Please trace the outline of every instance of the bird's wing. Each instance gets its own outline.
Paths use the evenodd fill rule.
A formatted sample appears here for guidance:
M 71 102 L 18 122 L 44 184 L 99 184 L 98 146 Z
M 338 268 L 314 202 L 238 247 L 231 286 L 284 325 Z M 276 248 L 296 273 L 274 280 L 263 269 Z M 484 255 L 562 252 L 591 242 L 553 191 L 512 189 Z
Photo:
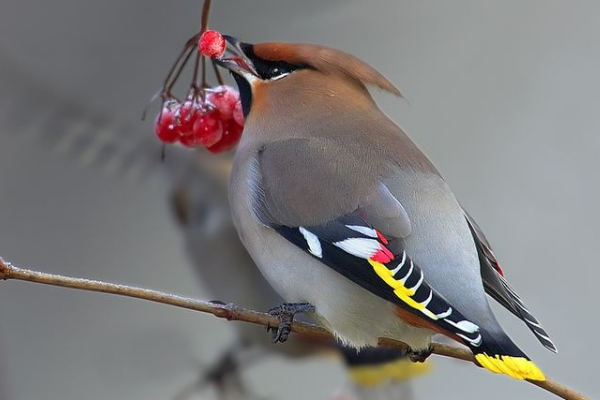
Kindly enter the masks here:
M 510 339 L 503 331 L 481 327 L 469 319 L 430 284 L 427 274 L 412 260 L 409 249 L 404 246 L 404 238 L 411 234 L 411 222 L 409 216 L 384 183 L 398 173 L 399 165 L 388 165 L 377 158 L 384 150 L 368 147 L 356 149 L 361 143 L 343 143 L 330 139 L 293 139 L 270 143 L 262 147 L 250 165 L 251 208 L 259 220 L 311 256 L 370 292 L 398 306 L 398 315 L 409 323 L 442 333 L 470 347 L 479 363 L 492 372 L 506 374 L 517 379 L 545 380 L 544 374 Z
M 252 206 L 259 219 L 291 242 L 339 273 L 376 295 L 395 304 L 424 324 L 474 347 L 478 346 L 482 339 L 477 325 L 468 320 L 437 291 L 429 285 L 427 277 L 405 249 L 402 238 L 410 234 L 411 226 L 409 218 L 402 206 L 373 172 L 363 165 L 339 163 L 335 161 L 346 156 L 343 149 L 324 142 L 299 139 L 273 143 L 261 149 L 255 166 L 255 187 Z M 319 214 L 319 219 L 315 221 L 314 213 Z
M 304 226 L 292 227 L 274 224 L 273 228 L 288 240 L 339 273 L 376 295 L 397 305 L 402 309 L 426 321 L 424 326 L 433 325 L 443 332 L 462 339 L 467 344 L 476 347 L 482 342 L 478 326 L 468 320 L 457 310 L 452 307 L 444 297 L 427 283 L 427 278 L 421 268 L 414 262 L 403 248 L 401 240 L 387 238 L 368 221 L 363 209 L 359 208 L 354 212 L 335 219 L 325 224 L 314 226 Z
M 527 308 L 520 297 L 507 281 L 497 259 L 494 254 L 490 244 L 480 227 L 472 217 L 465 210 L 465 216 L 475 241 L 479 257 L 481 272 L 485 290 L 487 294 L 524 322 L 533 333 L 543 346 L 552 351 L 557 353 L 557 349 L 547 333 L 539 322 Z

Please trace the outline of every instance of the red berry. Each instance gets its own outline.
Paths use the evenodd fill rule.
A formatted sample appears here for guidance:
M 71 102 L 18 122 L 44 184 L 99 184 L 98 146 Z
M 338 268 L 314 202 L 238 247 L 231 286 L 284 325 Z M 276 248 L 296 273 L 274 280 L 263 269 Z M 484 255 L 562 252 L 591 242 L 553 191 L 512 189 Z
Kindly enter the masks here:
M 179 133 L 177 128 L 175 125 L 175 112 L 173 108 L 172 104 L 165 104 L 161 112 L 157 117 L 155 124 L 155 133 L 160 140 L 165 143 L 172 143 L 176 142 Z
M 221 34 L 217 31 L 207 30 L 202 35 L 199 40 L 198 45 L 198 49 L 203 56 L 210 58 L 220 58 L 224 54 L 226 46 L 225 40 Z
M 193 127 L 193 136 L 202 144 L 207 147 L 214 145 L 221 140 L 223 133 L 223 126 L 218 112 L 215 110 L 200 115 L 196 120 Z
M 234 109 L 233 114 L 233 118 L 236 123 L 240 126 L 244 127 L 244 118 L 242 106 L 241 101 L 238 100 Z
M 196 148 L 201 146 L 202 144 L 199 140 L 197 136 L 193 134 L 187 134 L 189 135 L 180 136 L 179 138 L 179 142 L 184 146 L 190 148 Z
M 228 120 L 233 118 L 233 114 L 235 106 L 239 99 L 239 94 L 236 90 L 229 86 L 224 85 L 218 86 L 211 90 L 211 92 L 207 97 L 207 101 L 213 105 L 219 112 L 221 116 L 222 121 Z
M 219 153 L 224 152 L 230 150 L 235 147 L 238 143 L 240 139 L 242 134 L 243 128 L 232 120 L 223 121 L 223 132 L 222 139 L 213 146 L 208 147 L 208 150 L 213 153 Z
M 177 127 L 180 136 L 184 136 L 191 135 L 193 128 L 194 124 L 200 113 L 200 109 L 197 103 L 191 101 L 187 101 L 179 107 L 176 112 L 177 120 Z

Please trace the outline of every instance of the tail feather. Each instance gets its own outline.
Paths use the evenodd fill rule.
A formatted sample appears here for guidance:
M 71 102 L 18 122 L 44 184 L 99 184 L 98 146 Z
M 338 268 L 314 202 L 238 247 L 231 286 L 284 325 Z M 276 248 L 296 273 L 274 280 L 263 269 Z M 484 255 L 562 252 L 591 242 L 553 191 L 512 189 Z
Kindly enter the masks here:
M 511 287 L 504 277 L 498 276 L 503 288 L 512 296 L 515 309 L 520 317 L 544 347 L 555 353 L 558 351 L 556 346 L 540 323 L 536 318 L 527 308 L 517 293 Z
M 486 331 L 482 331 L 482 344 L 478 347 L 471 347 L 477 362 L 484 368 L 494 373 L 504 374 L 519 380 L 545 381 L 545 375 L 525 353 L 521 351 L 507 335 L 502 332 L 491 333 Z

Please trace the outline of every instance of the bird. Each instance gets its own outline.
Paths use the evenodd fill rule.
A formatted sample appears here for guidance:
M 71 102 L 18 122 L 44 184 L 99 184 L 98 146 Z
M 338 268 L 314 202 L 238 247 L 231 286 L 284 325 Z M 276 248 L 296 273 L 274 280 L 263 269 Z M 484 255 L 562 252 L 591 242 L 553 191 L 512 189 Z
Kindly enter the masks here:
M 215 61 L 230 72 L 239 88 L 245 120 L 244 132 L 235 153 L 230 180 L 230 202 L 234 223 L 243 244 L 269 283 L 287 302 L 272 313 L 280 318 L 280 332 L 284 340 L 295 313 L 308 313 L 333 333 L 343 344 L 357 349 L 376 346 L 382 337 L 400 340 L 409 346 L 412 360 L 421 362 L 431 354 L 431 336 L 439 333 L 469 348 L 480 367 L 521 380 L 544 381 L 545 374 L 507 335 L 492 312 L 487 294 L 523 321 L 545 348 L 557 352 L 555 344 L 509 283 L 481 229 L 462 207 L 435 166 L 394 122 L 380 110 L 369 89 L 374 87 L 402 98 L 401 92 L 377 70 L 349 53 L 320 45 L 282 42 L 248 43 L 226 34 L 227 54 Z

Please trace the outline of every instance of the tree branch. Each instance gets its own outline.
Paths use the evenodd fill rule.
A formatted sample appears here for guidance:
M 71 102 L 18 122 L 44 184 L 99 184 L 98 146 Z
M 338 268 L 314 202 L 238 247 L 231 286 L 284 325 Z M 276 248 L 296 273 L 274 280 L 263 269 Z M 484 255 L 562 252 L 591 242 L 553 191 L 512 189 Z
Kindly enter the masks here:
M 264 326 L 277 327 L 279 322 L 276 318 L 264 313 L 238 307 L 233 304 L 227 304 L 219 302 L 208 302 L 157 291 L 93 280 L 67 277 L 18 268 L 6 262 L 0 256 L 0 280 L 18 280 L 82 290 L 107 293 L 141 299 L 211 314 L 219 318 L 235 321 L 243 321 Z M 554 381 L 548 379 L 542 382 L 530 381 L 529 382 L 566 400 L 592 400 L 587 397 Z M 292 326 L 292 331 L 312 340 L 325 341 L 334 341 L 333 335 L 324 328 L 309 324 L 295 322 Z M 459 348 L 438 343 L 433 343 L 433 353 L 439 355 L 471 362 L 477 365 L 472 354 L 469 350 Z M 407 345 L 392 339 L 382 338 L 379 343 L 381 346 L 408 349 Z

